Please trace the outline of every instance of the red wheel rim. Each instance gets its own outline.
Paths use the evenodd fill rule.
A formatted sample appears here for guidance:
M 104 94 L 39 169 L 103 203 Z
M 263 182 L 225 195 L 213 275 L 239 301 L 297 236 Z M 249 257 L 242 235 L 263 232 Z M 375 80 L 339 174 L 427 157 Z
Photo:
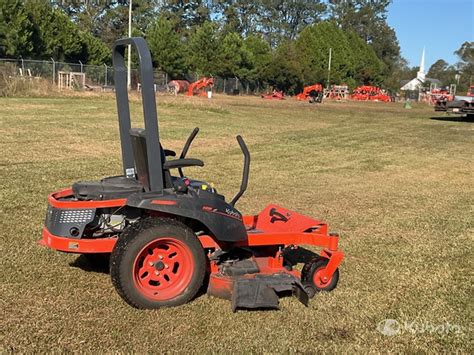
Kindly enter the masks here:
M 171 237 L 166 237 L 152 241 L 142 248 L 135 259 L 133 269 L 133 276 L 134 282 L 138 290 L 145 296 L 155 301 L 165 301 L 179 296 L 186 288 L 190 283 L 193 273 L 193 259 L 191 251 L 185 243 Z
M 332 277 L 327 279 L 327 281 L 323 281 L 322 278 L 323 271 L 325 268 L 326 267 L 321 267 L 317 269 L 316 269 L 313 275 L 313 282 L 315 286 L 319 289 L 322 289 L 326 287 L 331 282 L 332 278 Z

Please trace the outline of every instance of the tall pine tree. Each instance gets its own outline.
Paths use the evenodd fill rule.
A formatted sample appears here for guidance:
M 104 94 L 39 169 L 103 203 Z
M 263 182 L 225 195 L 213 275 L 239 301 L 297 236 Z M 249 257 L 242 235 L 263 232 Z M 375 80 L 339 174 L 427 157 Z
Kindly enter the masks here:
M 152 24 L 149 27 L 146 34 L 147 39 L 153 58 L 154 65 L 168 74 L 172 78 L 182 78 L 187 69 L 187 64 L 186 60 L 187 54 L 185 46 L 181 40 L 181 36 L 175 32 L 173 25 L 169 20 L 162 16 Z
M 196 31 L 189 39 L 189 47 L 188 63 L 192 71 L 196 72 L 199 75 L 203 75 L 208 76 L 216 74 L 218 63 L 217 56 L 219 48 L 219 44 L 217 32 L 217 27 L 214 23 L 207 21 L 200 27 Z

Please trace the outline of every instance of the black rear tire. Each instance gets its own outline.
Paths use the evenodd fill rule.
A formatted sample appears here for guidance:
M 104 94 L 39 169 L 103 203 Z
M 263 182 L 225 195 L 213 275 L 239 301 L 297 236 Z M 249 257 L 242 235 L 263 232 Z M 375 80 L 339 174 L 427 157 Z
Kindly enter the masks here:
M 120 296 L 133 307 L 143 309 L 152 309 L 182 305 L 193 299 L 203 284 L 206 268 L 206 258 L 201 244 L 191 229 L 176 220 L 163 218 L 148 218 L 126 228 L 120 236 L 112 252 L 110 260 L 110 271 L 112 282 Z M 162 254 L 159 259 L 155 255 Z M 161 275 L 155 277 L 155 273 Z M 166 249 L 167 244 L 170 249 Z

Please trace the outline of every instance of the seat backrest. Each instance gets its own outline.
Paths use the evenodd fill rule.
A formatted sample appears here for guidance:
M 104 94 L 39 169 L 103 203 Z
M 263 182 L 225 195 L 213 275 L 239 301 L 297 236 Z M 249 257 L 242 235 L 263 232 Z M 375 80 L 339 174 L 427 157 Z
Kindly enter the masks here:
M 124 176 L 133 177 L 136 173 L 135 169 L 138 164 L 139 168 L 144 160 L 148 162 L 148 168 L 142 170 L 149 173 L 140 174 L 141 179 L 150 190 L 157 193 L 162 193 L 165 184 L 163 180 L 163 168 L 159 146 L 159 129 L 158 118 L 156 108 L 156 94 L 154 88 L 154 81 L 152 60 L 150 51 L 144 39 L 136 37 L 121 39 L 115 42 L 113 52 L 114 79 L 121 144 Z M 134 149 L 132 146 L 130 110 L 128 97 L 127 80 L 127 69 L 125 61 L 126 57 L 125 52 L 130 46 L 134 47 L 138 52 L 140 76 L 144 125 L 147 144 L 137 144 L 145 147 L 149 160 L 141 153 L 136 155 L 142 157 L 142 162 L 137 164 L 134 160 Z M 141 139 L 137 137 L 138 142 Z
M 138 180 L 142 185 L 146 191 L 150 191 L 149 175 L 147 150 L 147 146 L 146 133 L 145 129 L 139 128 L 131 128 L 130 133 L 132 144 L 133 153 L 135 162 L 135 167 Z M 172 186 L 172 182 L 170 174 L 168 170 L 164 170 L 162 166 L 161 168 L 163 175 L 163 180 L 165 184 L 164 188 L 168 188 Z M 160 143 L 160 148 L 161 160 L 164 164 L 166 160 L 163 148 Z

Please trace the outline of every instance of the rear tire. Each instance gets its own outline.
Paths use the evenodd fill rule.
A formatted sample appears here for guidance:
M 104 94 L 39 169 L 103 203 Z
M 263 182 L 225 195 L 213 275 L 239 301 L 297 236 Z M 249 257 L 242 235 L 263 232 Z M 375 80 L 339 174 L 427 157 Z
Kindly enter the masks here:
M 148 309 L 177 306 L 187 303 L 196 295 L 203 283 L 206 267 L 206 261 L 204 251 L 201 244 L 193 232 L 187 226 L 173 219 L 157 218 L 149 218 L 130 226 L 121 234 L 112 252 L 110 262 L 110 271 L 112 282 L 120 296 L 129 304 L 135 308 Z

